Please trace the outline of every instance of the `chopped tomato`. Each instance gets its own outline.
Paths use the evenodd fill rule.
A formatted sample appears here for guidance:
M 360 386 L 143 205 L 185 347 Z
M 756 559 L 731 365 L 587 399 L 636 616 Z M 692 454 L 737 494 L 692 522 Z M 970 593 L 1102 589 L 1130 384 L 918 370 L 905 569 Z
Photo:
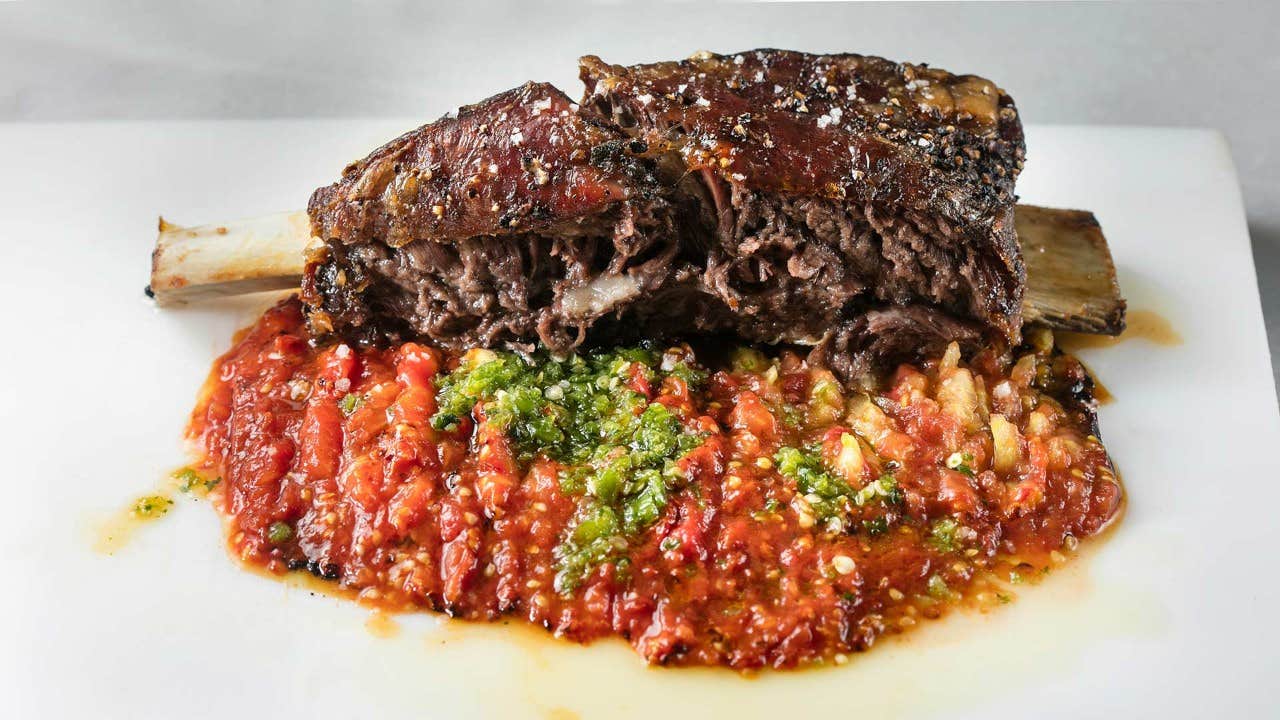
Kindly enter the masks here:
M 231 521 L 230 542 L 239 558 L 272 570 L 303 568 L 337 581 L 366 601 L 394 609 L 431 608 L 476 621 L 514 615 L 578 641 L 620 634 L 652 663 L 787 667 L 832 659 L 867 647 L 882 633 L 937 616 L 959 602 L 977 602 L 977 578 L 1003 580 L 1091 535 L 1114 519 L 1123 494 L 1086 411 L 1045 390 L 1060 369 L 1073 387 L 1083 375 L 1067 356 L 978 354 L 958 377 L 954 355 L 945 371 L 935 362 L 897 367 L 882 392 L 844 392 L 828 370 L 813 368 L 800 354 L 743 351 L 732 368 L 697 368 L 691 350 L 668 350 L 665 366 L 688 363 L 677 373 L 634 362 L 624 373 L 614 361 L 588 385 L 569 386 L 563 365 L 547 386 L 499 387 L 491 396 L 457 399 L 468 387 L 456 374 L 499 358 L 497 351 L 473 351 L 467 358 L 414 342 L 384 349 L 307 343 L 300 305 L 290 300 L 269 311 L 217 362 L 187 434 L 206 452 L 205 468 L 223 478 L 211 497 Z M 572 438 L 555 422 L 582 388 L 594 388 L 591 423 L 571 426 Z M 942 378 L 969 377 L 984 393 L 939 392 Z M 997 471 L 994 435 L 985 420 L 998 412 L 1005 444 Z M 523 363 L 510 354 L 486 370 L 491 381 Z M 565 569 L 569 557 L 582 561 L 571 578 Z

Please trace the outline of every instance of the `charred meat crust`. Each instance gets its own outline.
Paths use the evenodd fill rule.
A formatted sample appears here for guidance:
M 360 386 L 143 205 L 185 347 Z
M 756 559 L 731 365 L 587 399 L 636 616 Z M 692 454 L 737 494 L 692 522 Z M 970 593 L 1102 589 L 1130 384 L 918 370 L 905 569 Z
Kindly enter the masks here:
M 393 247 L 424 239 L 445 242 L 482 235 L 503 235 L 547 229 L 582 218 L 589 218 L 616 202 L 655 196 L 660 190 L 648 166 L 625 152 L 631 142 L 596 120 L 578 114 L 576 103 L 548 84 L 530 83 L 459 110 L 455 118 L 448 116 L 407 133 L 346 168 L 340 181 L 315 191 L 308 206 L 316 236 L 352 244 L 376 238 Z

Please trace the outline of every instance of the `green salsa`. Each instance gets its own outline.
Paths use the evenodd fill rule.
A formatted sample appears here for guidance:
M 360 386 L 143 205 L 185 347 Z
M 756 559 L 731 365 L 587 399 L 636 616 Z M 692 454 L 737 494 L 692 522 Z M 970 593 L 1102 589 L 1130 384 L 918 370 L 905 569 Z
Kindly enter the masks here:
M 657 388 L 670 376 L 695 386 L 706 380 L 705 372 L 685 362 L 667 360 L 651 347 L 642 346 L 579 354 L 561 360 L 542 353 L 527 359 L 508 352 L 481 352 L 440 380 L 440 405 L 431 423 L 439 430 L 455 430 L 461 420 L 478 408 L 487 422 L 501 429 L 512 442 L 518 460 L 526 464 L 540 455 L 562 463 L 561 490 L 581 498 L 575 521 L 557 548 L 557 591 L 570 592 L 595 566 L 622 558 L 629 543 L 661 517 L 671 492 L 686 482 L 676 462 L 704 441 L 703 434 L 687 427 L 664 405 L 653 402 L 636 386 Z
M 800 494 L 804 496 L 816 520 L 845 527 L 848 516 L 857 510 L 876 501 L 884 505 L 899 505 L 902 501 L 902 493 L 893 475 L 885 474 L 857 489 L 831 472 L 822 458 L 818 446 L 803 449 L 785 446 L 776 451 L 774 461 L 779 472 L 795 481 Z M 890 520 L 881 516 L 863 520 L 863 528 L 868 534 L 877 535 L 887 531 Z

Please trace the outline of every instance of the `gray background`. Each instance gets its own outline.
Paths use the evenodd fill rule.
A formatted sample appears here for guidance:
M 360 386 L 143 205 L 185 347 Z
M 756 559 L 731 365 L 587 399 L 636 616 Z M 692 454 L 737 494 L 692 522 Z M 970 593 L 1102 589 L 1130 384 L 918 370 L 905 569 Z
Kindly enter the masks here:
M 1273 138 L 1280 109 L 1279 3 L 739 3 L 415 3 L 347 4 L 293 1 L 258 4 L 228 2 L 201 4 L 0 2 L 0 121 L 294 117 L 379 115 L 433 118 L 455 106 L 533 79 L 550 80 L 575 95 L 574 58 L 593 51 L 621 63 L 684 56 L 697 49 L 729 51 L 761 46 L 877 54 L 990 76 L 1011 93 L 1027 122 L 1218 127 L 1229 138 L 1243 186 L 1274 366 L 1280 379 L 1280 182 Z

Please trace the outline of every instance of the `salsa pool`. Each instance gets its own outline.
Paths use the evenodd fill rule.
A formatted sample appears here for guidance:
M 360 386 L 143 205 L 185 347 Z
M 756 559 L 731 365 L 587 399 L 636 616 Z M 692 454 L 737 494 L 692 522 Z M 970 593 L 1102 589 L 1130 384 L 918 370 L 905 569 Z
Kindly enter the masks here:
M 1075 359 L 1055 352 L 1047 332 L 1009 356 L 985 351 L 963 364 L 956 348 L 920 367 L 901 366 L 875 393 L 851 392 L 797 354 L 739 348 L 707 368 L 687 345 L 617 348 L 560 359 L 476 350 L 458 356 L 413 343 L 385 349 L 309 344 L 299 303 L 291 298 L 270 310 L 217 362 L 192 418 L 189 433 L 204 453 L 202 470 L 221 477 L 213 498 L 230 523 L 230 545 L 242 560 L 278 572 L 306 568 L 381 608 L 429 608 L 474 621 L 519 616 L 579 642 L 619 634 L 650 662 L 756 668 L 836 661 L 963 602 L 998 604 L 1011 598 L 1009 584 L 1038 575 L 1116 517 L 1123 493 L 1093 426 L 1088 377 Z

